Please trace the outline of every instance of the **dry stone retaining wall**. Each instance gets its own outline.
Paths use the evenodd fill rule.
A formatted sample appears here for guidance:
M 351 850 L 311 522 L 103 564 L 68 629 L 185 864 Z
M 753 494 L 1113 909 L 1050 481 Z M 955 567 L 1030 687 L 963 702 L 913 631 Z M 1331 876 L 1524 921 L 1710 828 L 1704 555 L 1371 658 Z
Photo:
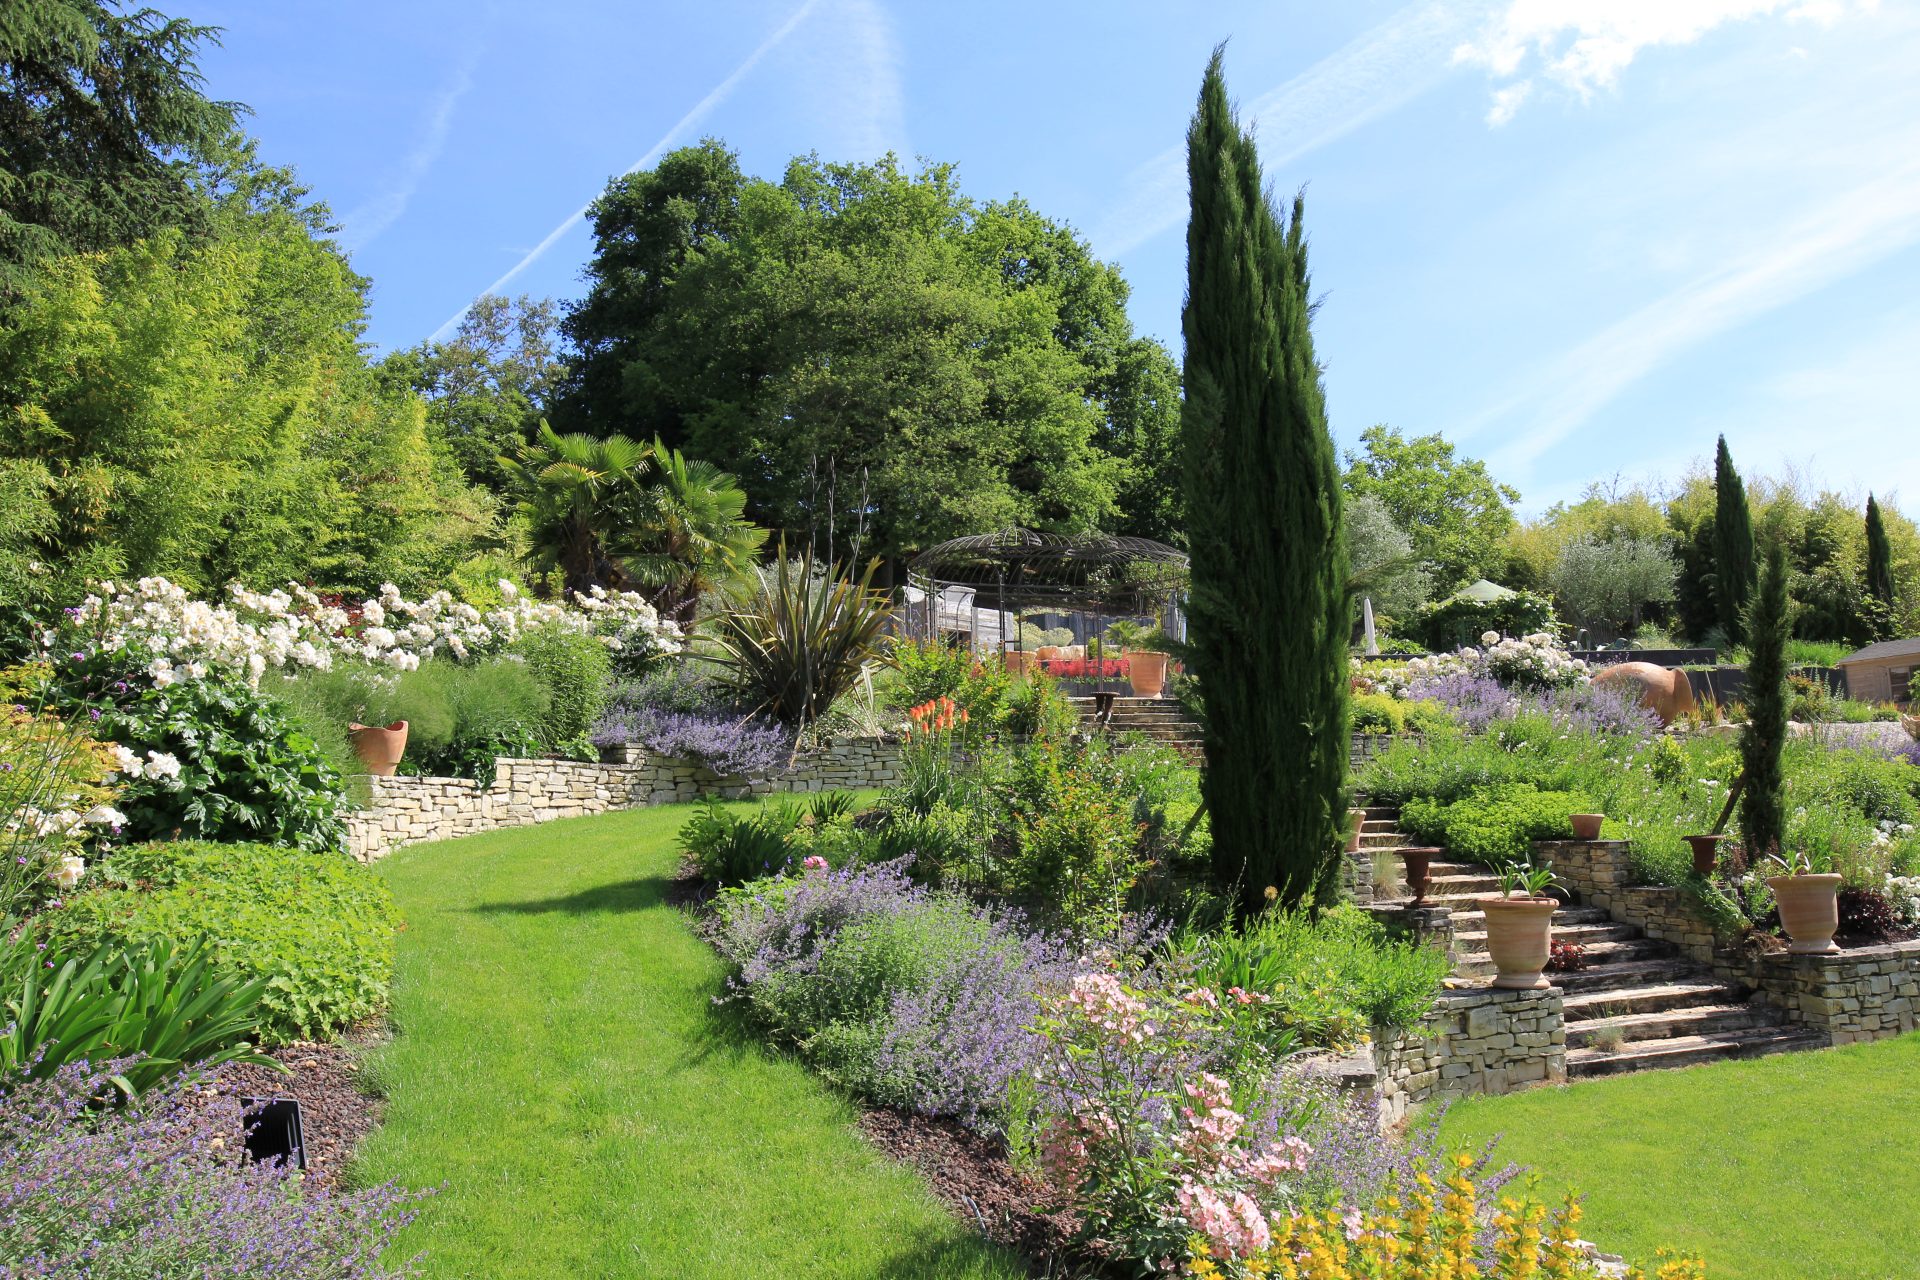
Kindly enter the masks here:
M 1374 1044 L 1370 1062 L 1346 1067 L 1345 1084 L 1377 1089 L 1384 1123 L 1397 1123 L 1412 1105 L 1436 1097 L 1479 1093 L 1500 1094 L 1536 1084 L 1565 1082 L 1566 1074 L 1562 992 L 1557 988 L 1519 992 L 1484 987 L 1444 992 L 1415 1034 L 1383 1039 Z
M 349 852 L 360 861 L 374 861 L 403 844 L 440 840 L 558 819 L 695 799 L 708 795 L 738 797 L 784 791 L 804 792 L 893 786 L 902 779 L 899 743 L 876 738 L 841 740 L 826 750 L 801 756 L 793 769 L 768 779 L 724 778 L 697 764 L 661 757 L 649 757 L 628 747 L 617 761 L 593 763 L 556 760 L 500 759 L 491 786 L 464 779 L 401 776 L 369 779 L 370 794 L 366 807 L 348 816 Z

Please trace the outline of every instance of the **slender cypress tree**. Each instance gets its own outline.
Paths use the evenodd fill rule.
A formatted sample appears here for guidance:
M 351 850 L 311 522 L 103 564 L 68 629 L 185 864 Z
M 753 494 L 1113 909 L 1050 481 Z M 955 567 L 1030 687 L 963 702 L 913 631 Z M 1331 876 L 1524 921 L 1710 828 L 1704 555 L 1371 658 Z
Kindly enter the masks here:
M 1270 887 L 1283 907 L 1334 896 L 1345 798 L 1348 610 L 1340 483 L 1310 331 L 1311 310 L 1301 200 L 1284 220 L 1264 191 L 1255 146 L 1234 117 L 1216 49 L 1207 71 L 1188 138 L 1191 199 L 1182 435 L 1191 555 L 1190 659 L 1206 708 L 1204 794 L 1211 819 L 1216 880 L 1236 893 L 1243 914 L 1260 910 Z
M 1719 622 L 1730 646 L 1740 644 L 1744 636 L 1744 616 L 1755 582 L 1754 545 L 1751 518 L 1742 480 L 1733 465 L 1724 435 L 1719 438 L 1715 469 L 1714 570 L 1714 590 Z
M 1871 493 L 1867 503 L 1865 519 L 1866 547 L 1865 587 L 1872 606 L 1873 639 L 1883 639 L 1892 620 L 1895 594 L 1890 544 L 1880 507 Z
M 1790 694 L 1787 682 L 1786 655 L 1789 626 L 1785 545 L 1776 538 L 1767 547 L 1764 570 L 1746 620 L 1749 648 L 1745 697 L 1749 717 L 1739 740 L 1745 779 L 1741 808 L 1741 824 L 1746 850 L 1753 860 L 1780 850 L 1784 837 L 1782 754 L 1787 733 Z

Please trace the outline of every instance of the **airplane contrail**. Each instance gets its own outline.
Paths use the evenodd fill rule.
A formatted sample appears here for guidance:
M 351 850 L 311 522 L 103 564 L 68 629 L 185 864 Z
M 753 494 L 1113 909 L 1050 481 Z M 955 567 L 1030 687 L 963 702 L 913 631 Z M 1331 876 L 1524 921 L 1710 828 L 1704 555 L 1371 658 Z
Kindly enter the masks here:
M 820 0 L 805 1 L 721 82 L 690 110 L 643 156 L 620 174 L 626 177 L 650 166 L 691 128 L 720 105 L 763 58 L 786 39 L 815 9 Z M 499 293 L 576 226 L 583 222 L 593 203 L 591 199 L 564 220 L 516 264 L 436 329 L 431 336 L 433 341 L 445 341 L 479 298 Z

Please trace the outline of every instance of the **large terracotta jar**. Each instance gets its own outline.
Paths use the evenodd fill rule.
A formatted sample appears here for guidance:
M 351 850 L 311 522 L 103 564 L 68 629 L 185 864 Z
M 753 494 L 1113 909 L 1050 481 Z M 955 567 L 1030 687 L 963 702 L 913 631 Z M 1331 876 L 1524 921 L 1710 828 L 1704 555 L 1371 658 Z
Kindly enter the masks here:
M 1551 917 L 1560 904 L 1552 898 L 1517 897 L 1485 897 L 1478 900 L 1485 911 L 1489 952 L 1498 972 L 1491 985 L 1495 988 L 1519 990 L 1543 989 L 1551 985 L 1543 975 L 1550 955 Z
M 366 726 L 355 723 L 349 725 L 349 736 L 356 753 L 371 774 L 384 777 L 393 776 L 404 753 L 408 735 L 408 721 L 398 720 L 386 726 Z
M 1135 697 L 1159 698 L 1165 686 L 1168 662 L 1168 655 L 1162 652 L 1136 651 L 1126 655 L 1129 681 Z
M 1789 952 L 1795 954 L 1835 954 L 1841 949 L 1832 941 L 1838 926 L 1837 894 L 1842 878 L 1838 873 L 1771 877 L 1766 882 L 1774 892 L 1783 924 L 1790 938 Z

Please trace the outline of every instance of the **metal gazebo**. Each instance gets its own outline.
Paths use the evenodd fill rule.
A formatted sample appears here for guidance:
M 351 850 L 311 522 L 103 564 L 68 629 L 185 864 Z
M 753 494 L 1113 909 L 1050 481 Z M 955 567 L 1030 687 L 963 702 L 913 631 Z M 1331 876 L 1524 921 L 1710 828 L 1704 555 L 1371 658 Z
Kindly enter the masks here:
M 1175 548 L 1147 539 L 1099 534 L 1065 535 L 1014 528 L 944 541 L 919 554 L 909 563 L 903 623 L 908 633 L 923 638 L 950 636 L 977 650 L 1021 649 L 1018 621 L 1032 615 L 1064 615 L 1076 636 L 1099 637 L 1110 619 L 1155 617 L 1168 635 L 1184 638 L 1183 602 L 1188 579 L 1188 556 Z

